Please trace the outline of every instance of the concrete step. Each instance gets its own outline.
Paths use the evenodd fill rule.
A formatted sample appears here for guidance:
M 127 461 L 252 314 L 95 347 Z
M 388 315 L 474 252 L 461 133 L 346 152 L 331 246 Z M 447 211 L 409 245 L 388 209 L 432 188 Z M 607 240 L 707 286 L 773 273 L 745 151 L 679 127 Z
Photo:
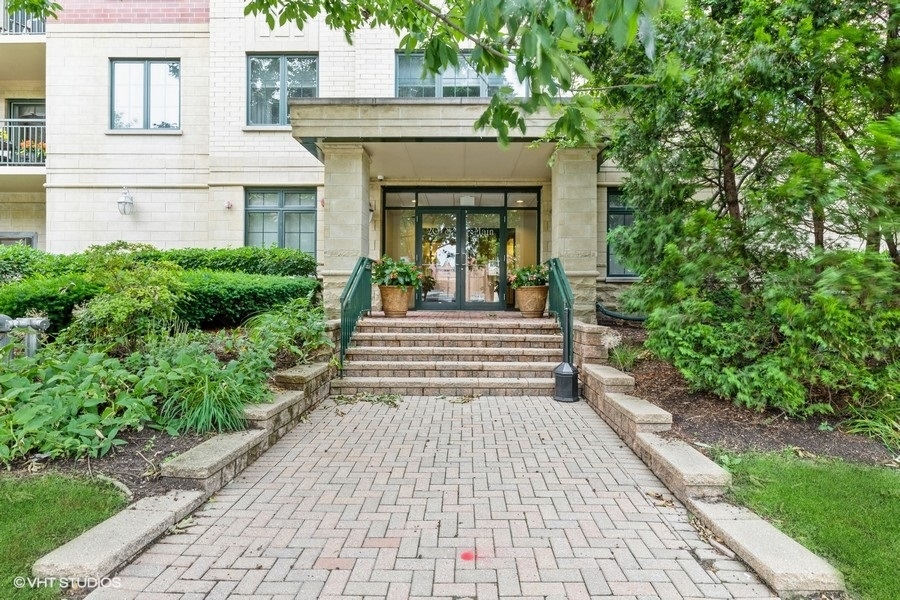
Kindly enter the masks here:
M 357 346 L 412 347 L 440 347 L 444 346 L 457 347 L 477 347 L 500 348 L 512 351 L 521 348 L 551 348 L 558 349 L 562 348 L 562 335 L 528 334 L 524 335 L 510 334 L 477 334 L 455 333 L 400 333 L 395 332 L 377 333 L 368 333 L 357 331 L 353 336 L 353 343 Z
M 512 363 L 521 362 L 559 362 L 561 358 L 561 344 L 553 349 L 543 348 L 517 348 L 510 352 L 498 352 L 497 348 L 458 346 L 389 348 L 374 346 L 352 346 L 348 349 L 345 359 L 345 363 L 353 361 L 409 362 L 414 361 L 468 361 Z
M 331 380 L 331 395 L 352 395 L 358 393 L 383 394 L 394 394 L 421 396 L 551 396 L 555 393 L 555 383 L 553 377 L 539 378 L 495 378 L 473 377 L 344 377 Z
M 459 320 L 435 319 L 418 318 L 412 319 L 365 318 L 357 324 L 357 331 L 368 333 L 432 333 L 503 334 L 520 335 L 539 334 L 552 335 L 561 333 L 558 324 L 554 319 Z
M 467 361 L 367 361 L 354 360 L 345 363 L 343 373 L 344 377 L 419 377 L 423 376 L 447 378 L 462 377 L 500 378 L 543 378 L 552 376 L 553 370 L 560 362 L 489 362 Z

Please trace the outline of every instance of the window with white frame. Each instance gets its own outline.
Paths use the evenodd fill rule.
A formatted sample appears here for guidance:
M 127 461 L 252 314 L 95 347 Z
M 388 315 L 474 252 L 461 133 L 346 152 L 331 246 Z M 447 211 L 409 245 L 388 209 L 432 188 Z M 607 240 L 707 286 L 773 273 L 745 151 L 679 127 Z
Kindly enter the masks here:
M 249 55 L 248 60 L 248 106 L 247 125 L 285 125 L 289 123 L 288 102 L 289 98 L 309 98 L 318 96 L 318 57 L 313 55 Z
M 634 209 L 626 205 L 621 188 L 607 188 L 607 240 L 610 232 L 619 227 L 630 227 L 634 220 Z M 607 277 L 611 278 L 622 277 L 635 277 L 638 275 L 624 266 L 613 245 L 607 242 Z
M 152 130 L 157 129 L 180 129 L 180 60 L 166 59 L 113 59 L 111 63 L 111 104 L 110 127 L 117 130 L 124 129 Z
M 525 86 L 518 82 L 513 64 L 503 73 L 480 74 L 468 63 L 465 55 L 461 56 L 457 67 L 452 66 L 438 74 L 426 73 L 424 68 L 425 62 L 424 54 L 418 53 L 410 54 L 398 53 L 396 68 L 396 96 L 400 98 L 467 97 L 490 97 L 505 87 L 511 89 L 513 95 L 522 97 L 526 95 Z
M 267 190 L 246 190 L 246 210 L 245 243 L 249 246 L 269 247 L 274 246 L 295 249 L 314 254 L 316 250 L 316 189 L 288 190 Z

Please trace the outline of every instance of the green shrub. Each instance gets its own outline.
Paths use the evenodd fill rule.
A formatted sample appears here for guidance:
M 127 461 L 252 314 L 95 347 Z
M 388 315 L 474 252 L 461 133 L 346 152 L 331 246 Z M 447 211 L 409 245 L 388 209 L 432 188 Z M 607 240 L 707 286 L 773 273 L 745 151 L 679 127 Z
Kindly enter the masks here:
M 632 371 L 635 365 L 640 359 L 644 352 L 642 346 L 624 343 L 609 350 L 609 362 L 617 369 L 627 372 Z
M 900 396 L 900 271 L 886 256 L 875 253 L 835 252 L 796 262 L 779 272 L 765 275 L 764 293 L 749 298 L 734 291 L 707 285 L 680 289 L 678 300 L 654 310 L 646 324 L 650 333 L 646 346 L 673 362 L 695 388 L 708 389 L 758 411 L 771 406 L 797 416 L 860 409 L 867 415 L 896 414 Z
M 124 367 L 121 362 L 102 353 L 77 348 L 69 353 L 42 352 L 36 358 L 19 358 L 10 362 L 0 374 L 0 463 L 6 464 L 34 452 L 44 453 L 52 457 L 89 455 L 94 457 L 106 454 L 112 447 L 124 443 L 116 437 L 123 428 L 139 427 L 155 418 L 153 397 L 131 393 L 137 378 Z
M 301 297 L 250 318 L 245 324 L 250 341 L 257 347 L 265 348 L 271 357 L 279 364 L 287 363 L 298 364 L 306 363 L 318 349 L 334 347 L 333 342 L 326 332 L 324 310 L 322 306 L 314 306 L 310 297 Z
M 103 285 L 90 281 L 82 274 L 70 274 L 47 279 L 32 278 L 0 287 L 0 313 L 16 318 L 38 313 L 46 316 L 50 321 L 50 332 L 56 332 L 68 325 L 72 318 L 73 309 L 101 292 Z
M 237 326 L 251 316 L 296 298 L 309 296 L 318 290 L 318 281 L 313 279 L 262 275 L 254 275 L 209 271 L 186 271 L 183 276 L 186 295 L 178 303 L 176 313 L 179 318 L 190 326 L 204 328 Z
M 18 243 L 11 245 L 0 245 L 0 285 L 24 279 L 30 276 L 34 270 L 34 265 L 39 259 L 42 252 L 22 243 Z
M 237 272 L 252 274 L 308 277 L 316 275 L 316 261 L 312 255 L 296 250 L 281 248 L 240 247 L 207 249 L 196 248 L 174 249 L 162 251 L 154 250 L 141 250 L 134 255 L 137 260 L 154 262 L 162 260 L 170 261 L 187 270 L 207 270 Z
M 185 286 L 181 279 L 182 269 L 165 261 L 153 265 L 127 261 L 104 270 L 94 271 L 87 276 L 104 284 L 104 292 L 91 299 L 86 305 L 75 309 L 72 324 L 60 335 L 60 342 L 75 343 L 85 343 L 130 351 L 141 337 L 156 329 L 169 327 L 175 320 L 175 309 L 178 301 L 183 295 Z
M 161 335 L 150 335 L 140 351 L 128 358 L 127 365 L 141 373 L 141 379 L 135 387 L 136 393 L 159 397 L 161 404 L 158 422 L 163 427 L 176 432 L 194 431 L 201 433 L 212 431 L 231 431 L 243 429 L 245 424 L 243 408 L 246 403 L 266 401 L 272 396 L 266 384 L 268 371 L 273 365 L 262 350 L 253 347 L 245 338 L 236 340 L 235 352 L 238 357 L 223 364 L 213 351 L 217 338 L 202 332 L 180 332 L 172 337 Z
M 87 251 L 67 255 L 51 254 L 19 244 L 0 247 L 0 285 L 32 277 L 53 277 L 69 273 L 114 272 L 117 268 L 136 263 L 152 264 L 170 262 L 186 270 L 206 270 L 238 272 L 250 274 L 307 277 L 315 276 L 317 266 L 314 256 L 301 251 L 283 248 L 266 248 L 250 247 L 205 249 L 195 248 L 160 250 L 146 244 L 137 244 L 118 241 L 108 244 L 91 246 Z

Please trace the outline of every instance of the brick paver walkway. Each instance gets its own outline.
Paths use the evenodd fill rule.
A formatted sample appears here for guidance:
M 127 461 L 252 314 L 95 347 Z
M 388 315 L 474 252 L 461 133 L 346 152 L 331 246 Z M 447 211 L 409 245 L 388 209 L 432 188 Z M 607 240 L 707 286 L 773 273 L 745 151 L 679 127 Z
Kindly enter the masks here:
M 251 598 L 255 599 L 376 598 L 504 599 L 661 598 L 767 598 L 773 595 L 744 565 L 728 558 L 700 539 L 684 510 L 636 456 L 585 403 L 562 404 L 543 397 L 462 399 L 409 397 L 397 407 L 365 403 L 336 407 L 329 400 L 195 514 L 192 526 L 162 539 L 119 573 L 121 588 L 95 592 L 90 598 Z

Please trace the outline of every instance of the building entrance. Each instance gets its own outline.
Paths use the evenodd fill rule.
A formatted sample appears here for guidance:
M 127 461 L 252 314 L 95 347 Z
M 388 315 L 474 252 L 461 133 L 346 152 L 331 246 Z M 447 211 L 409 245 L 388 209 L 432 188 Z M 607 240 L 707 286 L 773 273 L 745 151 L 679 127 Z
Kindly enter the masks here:
M 539 216 L 539 195 L 537 190 L 418 190 L 386 190 L 385 195 L 385 253 L 395 258 L 406 257 L 418 264 L 425 275 L 424 285 L 416 294 L 415 305 L 418 310 L 503 310 L 514 306 L 514 292 L 507 287 L 507 274 L 518 267 L 538 262 Z

